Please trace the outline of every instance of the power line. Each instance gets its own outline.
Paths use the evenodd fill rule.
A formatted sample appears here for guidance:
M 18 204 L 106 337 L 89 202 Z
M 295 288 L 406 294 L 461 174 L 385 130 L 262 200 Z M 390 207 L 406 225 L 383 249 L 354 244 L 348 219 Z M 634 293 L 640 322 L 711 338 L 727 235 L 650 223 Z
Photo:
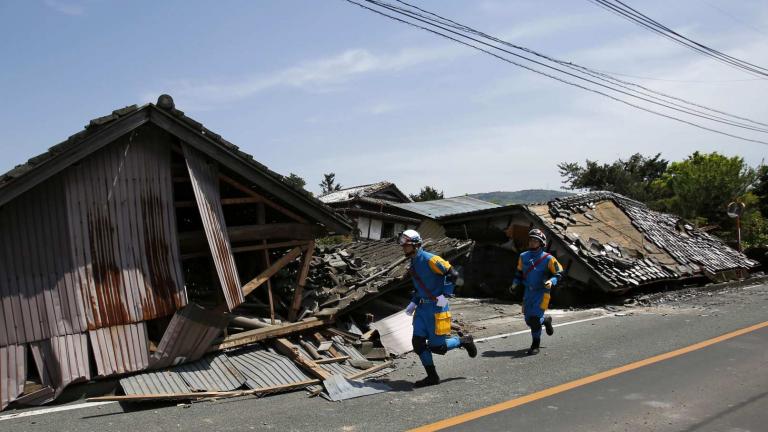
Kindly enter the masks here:
M 677 97 L 650 89 L 641 85 L 622 80 L 600 71 L 557 59 L 534 50 L 510 43 L 449 19 L 433 12 L 427 11 L 402 0 L 396 0 L 397 2 L 427 14 L 443 24 L 458 30 L 465 31 L 524 52 L 529 53 L 546 60 L 590 76 L 599 80 L 622 88 L 655 100 L 673 105 L 682 109 L 709 116 L 710 114 L 683 106 L 673 101 L 681 102 L 688 105 L 740 120 L 763 126 L 768 126 L 768 124 L 731 114 Z M 422 14 L 393 6 L 402 13 L 414 14 L 429 21 L 430 18 Z M 751 126 L 739 123 L 735 124 L 725 118 L 725 124 L 742 126 L 748 129 L 762 131 L 762 129 L 755 129 Z M 723 118 L 715 115 L 716 121 L 722 122 Z M 377 0 L 372 0 L 373 3 L 385 3 Z
M 619 0 L 588 0 L 591 2 L 613 13 L 661 36 L 701 54 L 709 57 L 715 60 L 763 79 L 768 78 L 768 69 L 762 67 L 741 59 L 734 57 L 691 39 L 677 32 L 642 13 L 623 2 Z
M 350 3 L 388 18 L 429 32 L 485 53 L 503 61 L 572 86 L 607 97 L 613 100 L 644 111 L 715 133 L 741 140 L 763 144 L 768 144 L 768 142 L 737 135 L 654 110 L 625 100 L 589 86 L 576 83 L 544 71 L 520 63 L 495 52 L 472 43 L 475 42 L 495 50 L 512 55 L 521 59 L 555 71 L 625 95 L 633 97 L 693 116 L 760 132 L 766 132 L 766 130 L 715 118 L 711 115 L 702 115 L 657 102 L 578 75 L 507 50 L 445 27 L 447 25 L 461 31 L 472 32 L 477 32 L 467 26 L 442 18 L 435 14 L 429 13 L 437 18 L 433 20 L 428 19 L 411 10 L 407 10 L 385 2 L 374 0 L 359 0 L 369 4 L 402 16 L 401 18 L 354 0 L 345 0 Z M 750 123 L 763 124 L 749 119 Z

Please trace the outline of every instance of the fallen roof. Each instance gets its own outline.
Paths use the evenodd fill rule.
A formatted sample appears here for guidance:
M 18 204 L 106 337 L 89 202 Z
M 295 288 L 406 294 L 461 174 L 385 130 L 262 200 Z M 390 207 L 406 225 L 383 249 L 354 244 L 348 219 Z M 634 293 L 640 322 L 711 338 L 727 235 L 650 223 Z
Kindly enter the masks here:
M 529 206 L 529 210 L 540 217 L 549 230 L 563 241 L 589 265 L 618 290 L 624 290 L 646 283 L 702 275 L 713 278 L 719 273 L 735 270 L 748 270 L 759 264 L 726 245 L 722 240 L 692 226 L 676 216 L 652 210 L 642 203 L 611 192 L 591 192 L 552 201 L 546 205 Z
M 288 183 L 283 176 L 271 170 L 234 145 L 177 109 L 169 95 L 161 95 L 156 105 L 149 103 L 140 107 L 133 105 L 118 109 L 108 115 L 91 120 L 83 131 L 77 133 L 41 154 L 5 173 L 0 175 L 0 206 L 110 143 L 146 123 L 154 124 L 185 142 L 260 187 L 279 195 L 279 200 L 299 210 L 324 225 L 332 232 L 349 232 L 351 228 L 350 222 L 307 192 Z
M 343 202 L 361 198 L 366 198 L 373 199 L 375 203 L 379 203 L 383 202 L 387 203 L 396 202 L 411 202 L 410 198 L 397 188 L 393 183 L 386 181 L 382 181 L 376 183 L 351 187 L 327 193 L 318 197 L 319 200 L 327 204 Z M 375 197 L 374 195 L 383 193 L 384 192 L 390 193 L 388 197 Z
M 402 209 L 410 211 L 432 219 L 439 219 L 450 216 L 483 210 L 501 207 L 499 205 L 468 196 L 461 196 L 457 197 L 428 201 L 405 203 L 397 203 L 393 205 Z

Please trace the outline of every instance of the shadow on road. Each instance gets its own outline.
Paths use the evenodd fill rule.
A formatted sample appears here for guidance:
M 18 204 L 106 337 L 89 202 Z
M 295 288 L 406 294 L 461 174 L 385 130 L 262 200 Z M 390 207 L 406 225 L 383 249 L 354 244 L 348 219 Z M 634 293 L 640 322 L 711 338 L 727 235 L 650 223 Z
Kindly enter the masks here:
M 516 358 L 527 357 L 528 348 L 522 348 L 524 349 L 513 350 L 497 351 L 491 350 L 482 352 L 482 356 L 491 358 L 498 357 L 507 357 Z

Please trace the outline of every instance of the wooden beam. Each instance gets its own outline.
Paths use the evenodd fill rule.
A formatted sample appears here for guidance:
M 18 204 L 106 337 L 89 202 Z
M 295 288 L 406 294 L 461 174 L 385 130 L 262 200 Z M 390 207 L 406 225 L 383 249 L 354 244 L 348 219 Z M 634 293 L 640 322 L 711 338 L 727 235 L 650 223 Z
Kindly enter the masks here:
M 317 225 L 297 223 L 273 223 L 275 224 L 232 226 L 227 227 L 227 234 L 231 243 L 237 243 L 275 239 L 296 240 L 313 240 L 324 235 L 324 229 Z M 181 232 L 178 236 L 180 246 L 182 250 L 198 250 L 207 245 L 205 234 L 203 231 L 192 231 L 190 232 Z
M 307 371 L 316 377 L 325 380 L 331 377 L 331 374 L 323 369 L 316 363 L 312 360 L 307 358 L 301 354 L 297 346 L 286 339 L 280 338 L 275 341 L 275 346 L 279 352 L 289 357 Z
M 312 336 L 318 344 L 328 341 L 320 332 L 313 332 Z M 337 357 L 344 355 L 340 352 L 332 345 L 328 350 L 331 354 Z
M 302 261 L 302 266 L 298 278 L 297 285 L 295 290 L 291 308 L 289 312 L 288 321 L 295 321 L 298 311 L 301 306 L 303 291 L 314 251 L 314 241 L 310 241 Z
M 249 295 L 252 291 L 260 286 L 276 273 L 301 254 L 302 248 L 300 247 L 295 247 L 264 271 L 242 287 L 243 297 Z
M 330 324 L 332 320 L 321 320 L 311 317 L 295 323 L 273 326 L 266 328 L 252 330 L 231 335 L 225 338 L 220 342 L 212 346 L 207 350 L 210 352 L 242 346 L 299 332 L 314 328 L 325 326 Z
M 306 223 L 306 219 L 278 204 L 259 194 L 248 187 L 225 175 L 220 175 L 221 180 L 252 197 L 256 197 L 257 198 L 274 209 L 282 213 L 290 218 L 299 222 Z
M 232 247 L 232 253 L 238 253 L 267 250 L 272 249 L 280 249 L 298 246 L 307 247 L 308 242 L 304 240 L 297 240 L 295 241 L 279 242 L 271 243 L 267 243 L 263 240 L 261 244 L 253 245 L 249 245 L 236 247 Z M 206 257 L 210 255 L 209 249 L 204 251 L 186 253 L 181 255 L 181 259 L 187 259 L 201 257 Z
M 247 197 L 243 198 L 222 198 L 220 201 L 222 205 L 254 204 L 261 202 L 259 199 L 251 197 Z M 198 206 L 195 201 L 176 201 L 174 204 L 176 208 L 194 207 Z
M 206 392 L 173 393 L 159 394 L 143 394 L 133 395 L 105 396 L 88 398 L 87 401 L 91 402 L 110 401 L 119 401 L 123 402 L 138 401 L 167 400 L 188 400 L 204 398 L 224 398 L 258 394 L 263 394 L 272 393 L 289 390 L 296 388 L 301 388 L 322 383 L 322 381 L 315 379 L 256 389 L 236 391 Z

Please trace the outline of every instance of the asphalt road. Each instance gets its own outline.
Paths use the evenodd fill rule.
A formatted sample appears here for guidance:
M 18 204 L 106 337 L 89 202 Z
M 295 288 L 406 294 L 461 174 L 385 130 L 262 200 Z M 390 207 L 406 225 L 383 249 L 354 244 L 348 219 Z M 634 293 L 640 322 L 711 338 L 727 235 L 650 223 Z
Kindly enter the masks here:
M 662 305 L 624 310 L 618 315 L 556 328 L 554 337 L 544 337 L 541 355 L 530 357 L 522 355 L 529 344 L 529 336 L 524 334 L 490 340 L 479 345 L 480 356 L 470 360 L 462 350 L 452 351 L 436 360 L 443 384 L 414 391 L 409 384 L 424 374 L 414 354 L 398 361 L 398 369 L 387 378 L 395 391 L 336 403 L 297 392 L 260 399 L 248 397 L 183 405 L 106 405 L 6 420 L 0 412 L 0 430 L 16 431 L 186 431 L 247 430 L 306 431 L 391 431 L 415 428 L 537 392 L 684 347 L 768 320 L 768 285 L 759 285 L 668 300 Z M 526 404 L 505 412 L 459 425 L 470 430 L 512 430 L 512 421 L 529 422 L 514 426 L 536 430 L 768 430 L 751 427 L 768 423 L 768 413 L 764 389 L 768 389 L 766 366 L 766 331 L 761 330 L 681 356 Z

